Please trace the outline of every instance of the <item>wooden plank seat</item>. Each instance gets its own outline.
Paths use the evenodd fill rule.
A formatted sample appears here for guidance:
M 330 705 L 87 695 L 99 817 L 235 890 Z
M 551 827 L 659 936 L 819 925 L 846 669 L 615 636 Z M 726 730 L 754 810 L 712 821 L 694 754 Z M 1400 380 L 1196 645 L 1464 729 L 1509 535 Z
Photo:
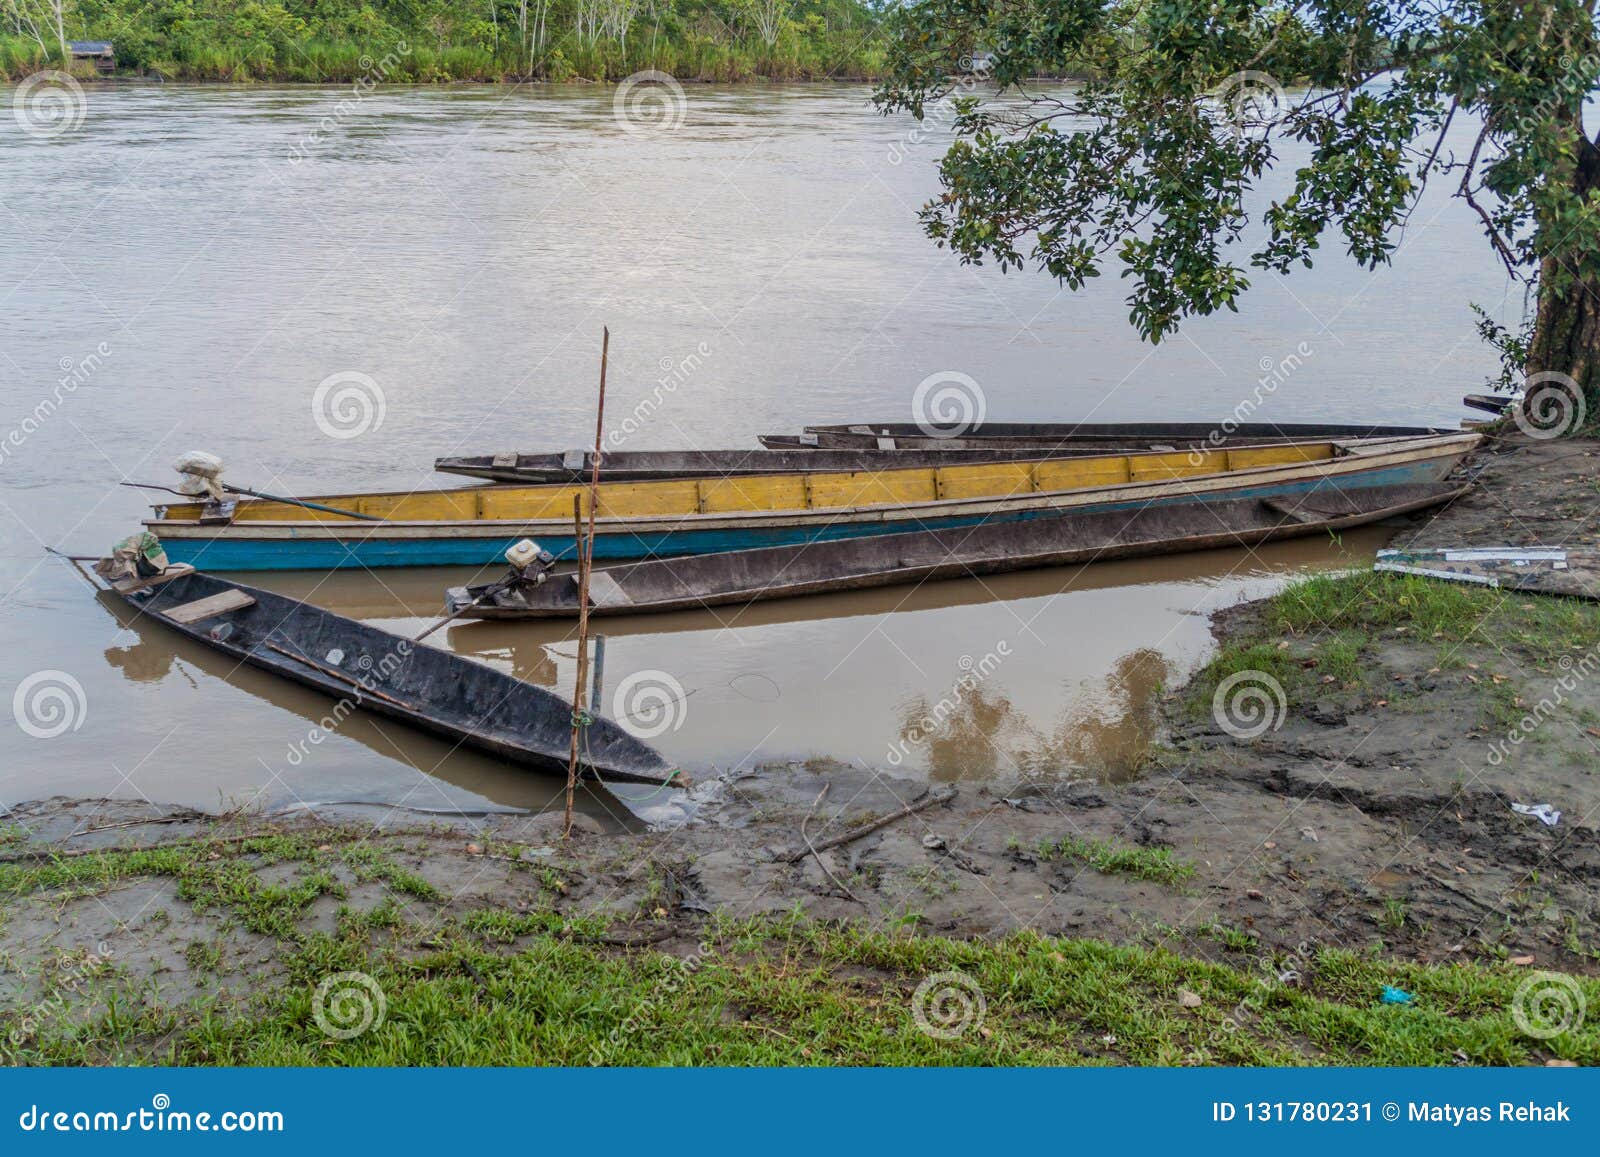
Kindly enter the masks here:
M 177 623 L 190 624 L 209 618 L 255 605 L 255 598 L 236 589 L 232 589 L 192 601 L 161 612 L 168 618 Z

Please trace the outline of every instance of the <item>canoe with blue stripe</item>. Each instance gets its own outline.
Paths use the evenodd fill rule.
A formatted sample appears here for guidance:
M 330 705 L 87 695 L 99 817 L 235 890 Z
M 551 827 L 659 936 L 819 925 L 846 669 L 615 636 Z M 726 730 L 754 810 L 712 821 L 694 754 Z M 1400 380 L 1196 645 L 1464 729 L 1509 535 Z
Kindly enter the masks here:
M 1268 497 L 1441 481 L 1478 441 L 1477 434 L 1313 442 L 1182 452 L 1138 453 L 840 473 L 818 472 L 600 483 L 594 557 L 613 560 L 732 551 L 883 534 L 1052 517 L 1063 510 L 1118 510 L 1225 497 Z M 587 489 L 579 485 L 487 486 L 406 492 L 315 496 L 310 501 L 362 515 L 362 519 L 261 499 L 240 500 L 227 523 L 208 522 L 198 502 L 163 506 L 145 524 L 162 539 L 171 559 L 215 571 L 487 564 L 497 561 L 510 545 L 528 536 L 558 555 L 572 550 L 574 498 L 587 502 Z

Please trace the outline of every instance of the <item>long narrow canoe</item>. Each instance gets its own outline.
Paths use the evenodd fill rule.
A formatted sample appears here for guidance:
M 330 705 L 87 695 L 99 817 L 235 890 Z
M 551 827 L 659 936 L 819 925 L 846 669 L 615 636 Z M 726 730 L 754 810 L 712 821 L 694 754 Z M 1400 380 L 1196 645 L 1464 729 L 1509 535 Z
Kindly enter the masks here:
M 228 581 L 177 564 L 153 581 L 113 584 L 112 590 L 148 618 L 240 661 L 316 689 L 363 710 L 387 716 L 542 772 L 567 773 L 573 708 L 564 698 L 476 662 L 378 629 L 293 599 Z M 671 783 L 678 774 L 659 753 L 607 719 L 595 718 L 587 730 L 585 775 L 591 778 L 657 784 Z
M 1600 600 L 1600 550 L 1587 547 L 1503 547 L 1419 548 L 1379 551 L 1375 571 L 1401 573 L 1522 592 Z
M 1093 447 L 1137 449 L 1159 446 L 1187 449 L 1245 444 L 1253 445 L 1326 439 L 1350 440 L 1368 438 L 1415 437 L 1453 432 L 1439 428 L 1379 425 L 1242 423 L 1225 420 L 1211 423 L 1009 423 L 987 422 L 945 432 L 916 423 L 890 422 L 806 426 L 801 435 L 763 435 L 759 439 L 762 445 L 775 450 L 876 448 L 884 450 L 976 450 L 1026 446 L 1058 448 Z
M 907 533 L 680 559 L 644 561 L 596 570 L 590 579 L 591 615 L 623 615 L 680 610 L 1124 558 L 1258 544 L 1277 539 L 1328 533 L 1442 504 L 1464 492 L 1460 486 L 1434 484 L 1326 492 L 1296 499 L 1246 498 L 1088 514 L 1068 514 L 1025 522 Z M 580 602 L 575 574 L 564 574 L 537 585 L 457 587 L 447 591 L 447 609 L 468 619 L 533 619 L 577 616 Z
M 609 481 L 643 481 L 807 473 L 861 473 L 892 469 L 926 468 L 1063 457 L 1103 456 L 1111 452 L 1170 452 L 1283 444 L 1285 437 L 1263 437 L 1258 441 L 1234 435 L 1194 438 L 1157 436 L 1163 428 L 1154 428 L 1151 437 L 1072 437 L 1047 452 L 1030 443 L 978 449 L 881 449 L 874 446 L 829 450 L 805 445 L 795 437 L 786 448 L 664 451 L 611 451 L 602 455 L 602 476 Z M 573 450 L 562 452 L 509 452 L 491 455 L 442 457 L 435 460 L 435 471 L 511 484 L 588 483 L 594 459 L 593 451 Z
M 885 451 L 874 448 L 838 450 L 794 449 L 742 449 L 691 451 L 606 451 L 602 457 L 602 476 L 609 481 L 647 481 L 691 478 L 740 477 L 793 473 L 855 473 L 889 469 L 962 465 L 1038 459 L 1044 456 L 1036 446 L 970 450 Z M 437 458 L 434 469 L 439 472 L 512 484 L 587 483 L 593 463 L 593 451 L 576 450 L 565 452 L 524 452 Z M 1104 454 L 1104 448 L 1066 447 L 1059 457 Z
M 1480 439 L 1475 433 L 1446 436 L 1300 443 L 1203 451 L 1105 455 L 843 473 L 824 472 L 600 484 L 595 558 L 625 559 L 706 553 L 1047 517 L 1068 510 L 1126 509 L 1234 497 L 1263 497 L 1439 481 Z M 169 504 L 145 524 L 164 541 L 170 559 L 213 571 L 492 564 L 518 539 L 532 537 L 558 556 L 572 550 L 574 499 L 586 500 L 585 487 L 559 486 L 490 486 L 419 492 L 318 496 L 315 502 L 366 516 L 367 521 L 264 499 L 239 500 L 230 523 L 212 523 L 196 503 Z

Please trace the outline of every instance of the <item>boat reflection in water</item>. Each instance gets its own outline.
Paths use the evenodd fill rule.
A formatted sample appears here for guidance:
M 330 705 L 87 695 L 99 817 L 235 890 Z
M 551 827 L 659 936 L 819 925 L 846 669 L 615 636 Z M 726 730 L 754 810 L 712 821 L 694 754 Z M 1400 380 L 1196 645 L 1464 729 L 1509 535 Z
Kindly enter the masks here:
M 1180 681 L 1211 652 L 1207 612 L 1272 590 L 1287 573 L 1364 565 L 1393 532 L 1374 527 L 1260 547 L 1101 563 L 603 621 L 607 650 L 601 713 L 647 726 L 641 737 L 698 780 L 718 770 L 773 760 L 824 757 L 940 779 L 1012 781 L 1046 776 L 1115 780 L 1134 773 L 1157 731 L 1158 689 Z M 559 785 L 403 727 L 354 714 L 343 721 L 334 742 L 292 774 L 270 753 L 266 760 L 304 800 L 336 798 L 322 771 L 343 759 L 341 798 L 384 798 L 432 806 L 474 798 L 517 807 L 545 807 Z M 299 726 L 282 727 L 232 696 L 201 699 L 206 715 L 235 731 L 254 730 L 298 739 L 328 713 L 326 698 L 233 663 L 161 629 L 134 626 L 140 643 L 114 647 L 107 657 L 131 679 L 213 676 L 298 716 Z M 446 587 L 496 578 L 499 567 L 387 571 L 381 584 L 360 573 L 257 575 L 258 585 L 412 636 L 440 617 Z M 575 674 L 575 625 L 560 620 L 452 623 L 429 640 L 569 697 Z M 1003 639 L 1011 652 L 939 729 L 892 762 L 907 725 L 949 694 L 962 675 L 961 655 L 979 662 Z M 618 692 L 642 677 L 672 686 L 664 719 L 628 716 Z M 243 746 L 248 767 L 216 769 L 237 791 L 251 791 L 269 775 Z M 204 781 L 184 798 L 217 793 Z M 172 711 L 176 696 L 163 696 L 160 709 Z

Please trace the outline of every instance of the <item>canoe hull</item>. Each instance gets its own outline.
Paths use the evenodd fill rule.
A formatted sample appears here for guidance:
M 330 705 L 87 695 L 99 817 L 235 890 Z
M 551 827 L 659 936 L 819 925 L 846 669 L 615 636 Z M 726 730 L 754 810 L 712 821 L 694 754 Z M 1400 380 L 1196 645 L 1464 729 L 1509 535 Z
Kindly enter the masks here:
M 948 450 L 972 451 L 1013 447 L 1105 447 L 1159 443 L 1180 445 L 1231 445 L 1313 440 L 1427 436 L 1451 432 L 1438 428 L 1376 425 L 1296 423 L 1292 424 L 1240 423 L 1229 421 L 1207 423 L 982 423 L 946 434 L 912 423 L 866 423 L 806 426 L 802 435 L 763 435 L 758 439 L 764 447 L 781 450 L 876 448 L 887 451 Z
M 597 572 L 609 594 L 591 601 L 590 614 L 604 616 L 665 612 L 1059 566 L 1231 547 L 1247 547 L 1282 539 L 1325 534 L 1442 505 L 1463 493 L 1464 487 L 1438 484 L 1353 490 L 1295 500 L 1226 499 L 1195 506 L 1147 507 L 1141 510 L 1065 514 L 1024 524 L 1001 524 L 740 552 L 713 558 L 642 562 Z M 447 597 L 447 609 L 475 619 L 573 618 L 579 610 L 573 574 L 561 575 L 527 592 L 505 592 L 467 609 L 483 588 L 452 588 Z
M 1246 469 L 1230 473 L 968 500 L 946 500 L 902 505 L 598 520 L 594 557 L 609 561 L 775 547 L 918 530 L 932 530 L 1051 517 L 1066 510 L 1097 512 L 1196 502 L 1225 497 L 1268 497 L 1315 494 L 1319 491 L 1420 484 L 1441 481 L 1477 441 L 1476 435 L 1458 435 L 1415 444 L 1403 441 L 1330 460 Z M 531 537 L 557 556 L 572 554 L 574 539 L 569 519 L 547 519 L 528 522 L 499 521 L 391 523 L 246 521 L 220 526 L 156 519 L 145 524 L 162 539 L 170 559 L 213 571 L 322 569 L 491 564 L 520 538 Z
M 565 699 L 477 662 L 406 639 L 290 598 L 196 572 L 135 594 L 116 593 L 143 616 L 237 660 L 325 693 L 332 698 L 540 771 L 566 775 L 572 707 Z M 589 731 L 590 778 L 656 784 L 669 783 L 676 773 L 658 753 L 608 720 L 596 719 Z M 249 605 L 185 623 L 169 616 L 170 611 L 231 592 L 249 597 Z
M 734 478 L 810 472 L 855 472 L 1035 460 L 1045 457 L 1083 457 L 1104 454 L 1117 445 L 1069 445 L 1047 455 L 1035 446 L 1014 446 L 967 450 L 938 449 L 899 451 L 859 448 L 836 450 L 796 449 L 606 452 L 602 459 L 602 476 L 607 482 L 669 480 L 713 477 Z M 516 454 L 439 458 L 433 466 L 437 472 L 515 485 L 589 482 L 593 455 L 580 452 L 570 455 L 530 452 Z M 1193 443 L 1173 443 L 1172 449 L 1193 449 Z M 1130 443 L 1125 448 L 1144 449 L 1148 447 Z M 1229 447 L 1244 445 L 1236 440 Z

